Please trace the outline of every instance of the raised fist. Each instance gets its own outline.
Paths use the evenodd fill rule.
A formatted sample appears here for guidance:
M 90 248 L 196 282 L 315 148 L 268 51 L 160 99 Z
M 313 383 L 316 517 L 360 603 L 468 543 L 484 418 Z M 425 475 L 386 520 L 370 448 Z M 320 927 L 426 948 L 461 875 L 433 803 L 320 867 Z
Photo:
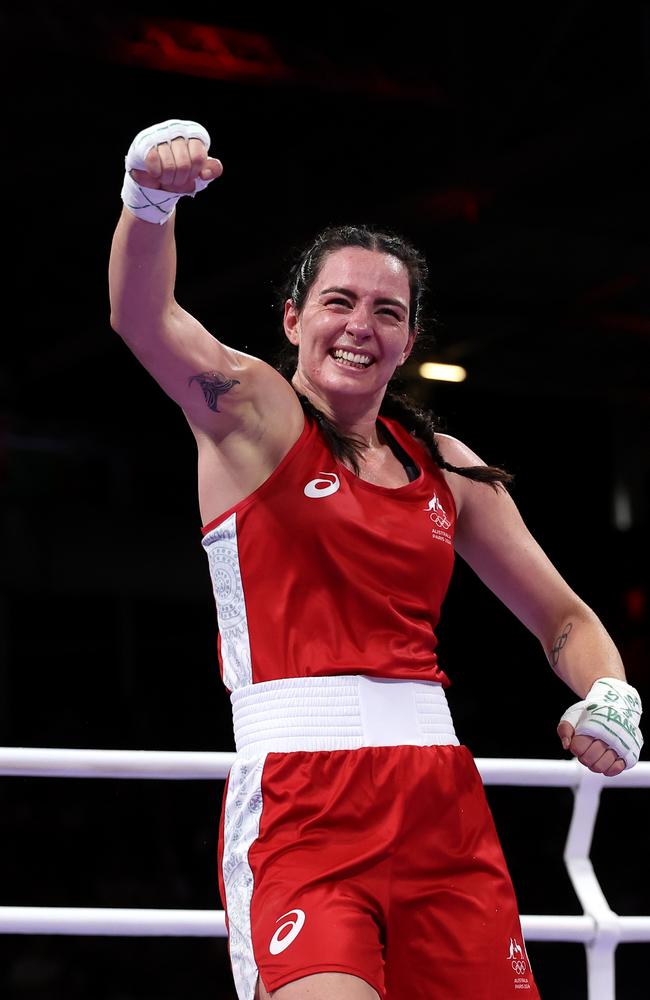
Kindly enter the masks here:
M 197 122 L 171 119 L 140 131 L 134 139 L 125 158 L 126 173 L 122 193 L 122 199 L 131 213 L 146 222 L 163 224 L 172 216 L 177 200 L 184 195 L 193 196 L 222 174 L 223 166 L 219 160 L 208 156 L 210 137 L 205 128 Z
M 150 149 L 144 158 L 146 169 L 131 168 L 130 174 L 137 183 L 144 187 L 152 189 L 161 189 L 177 193 L 192 193 L 195 189 L 195 181 L 197 177 L 204 181 L 208 182 L 220 176 L 223 171 L 222 163 L 217 159 L 208 156 L 208 149 L 200 139 L 177 137 L 172 140 L 157 144 Z

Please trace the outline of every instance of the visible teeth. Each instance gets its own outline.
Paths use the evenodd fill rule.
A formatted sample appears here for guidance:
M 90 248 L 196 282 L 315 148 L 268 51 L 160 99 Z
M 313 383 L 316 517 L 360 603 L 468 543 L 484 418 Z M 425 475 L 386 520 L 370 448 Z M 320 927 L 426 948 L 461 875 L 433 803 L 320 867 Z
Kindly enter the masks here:
M 370 356 L 359 354 L 353 354 L 352 352 L 336 349 L 334 352 L 334 357 L 340 359 L 359 364 L 367 365 L 371 363 L 372 359 Z

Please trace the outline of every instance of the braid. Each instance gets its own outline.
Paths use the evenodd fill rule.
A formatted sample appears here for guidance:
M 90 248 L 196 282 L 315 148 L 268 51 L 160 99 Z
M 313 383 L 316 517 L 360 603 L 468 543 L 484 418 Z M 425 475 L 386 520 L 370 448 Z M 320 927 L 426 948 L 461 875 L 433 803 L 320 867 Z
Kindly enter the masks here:
M 436 439 L 436 434 L 439 430 L 438 420 L 432 412 L 420 409 L 405 395 L 387 390 L 380 408 L 380 414 L 398 420 L 402 426 L 426 445 L 437 465 L 446 470 L 476 481 L 486 483 L 496 490 L 500 487 L 504 488 L 513 481 L 513 476 L 501 468 L 485 465 L 459 467 L 446 462 L 440 452 Z
M 485 465 L 462 467 L 454 466 L 444 460 L 437 445 L 436 436 L 438 429 L 437 419 L 432 412 L 420 409 L 406 396 L 392 392 L 387 392 L 380 408 L 380 414 L 397 420 L 408 431 L 424 443 L 438 466 L 446 470 L 476 481 L 486 483 L 496 490 L 500 487 L 504 488 L 513 481 L 513 476 L 501 468 Z M 359 459 L 363 451 L 364 443 L 359 437 L 343 435 L 334 423 L 305 396 L 294 389 L 305 413 L 312 417 L 320 427 L 329 447 L 336 457 L 347 461 L 357 476 L 360 472 Z
M 299 392 L 293 387 L 305 413 L 312 417 L 320 427 L 330 449 L 337 458 L 347 460 L 356 475 L 360 475 L 359 459 L 363 451 L 364 443 L 361 439 L 353 435 L 348 436 L 341 434 L 335 424 L 305 396 Z

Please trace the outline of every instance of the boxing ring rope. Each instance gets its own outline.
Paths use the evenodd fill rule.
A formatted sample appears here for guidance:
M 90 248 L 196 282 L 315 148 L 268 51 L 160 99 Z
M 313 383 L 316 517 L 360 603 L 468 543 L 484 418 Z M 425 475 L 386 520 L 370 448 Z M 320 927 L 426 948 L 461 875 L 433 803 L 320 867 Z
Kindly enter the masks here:
M 484 784 L 537 787 L 570 787 L 574 793 L 574 806 L 564 853 L 568 875 L 584 911 L 583 915 L 522 915 L 521 922 L 526 941 L 581 942 L 586 948 L 589 1000 L 615 1000 L 615 953 L 618 943 L 650 942 L 650 916 L 620 916 L 612 911 L 597 880 L 589 856 L 602 788 L 613 789 L 650 787 L 650 763 L 643 762 L 611 780 L 592 773 L 575 761 L 480 758 L 475 760 Z M 224 780 L 235 758 L 232 752 L 198 752 L 82 750 L 0 747 L 0 776 L 13 776 L 185 780 Z M 49 934 L 107 936 L 184 936 L 209 937 L 226 936 L 224 912 L 216 910 L 174 910 L 0 906 L 0 934 Z

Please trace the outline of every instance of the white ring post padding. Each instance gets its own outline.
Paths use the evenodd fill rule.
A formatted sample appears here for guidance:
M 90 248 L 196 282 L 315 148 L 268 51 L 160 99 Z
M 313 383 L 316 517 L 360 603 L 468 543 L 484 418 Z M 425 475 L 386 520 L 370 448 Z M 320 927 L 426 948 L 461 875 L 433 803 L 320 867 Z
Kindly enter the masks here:
M 587 947 L 587 967 L 588 989 L 590 1000 L 615 1000 L 615 951 L 620 939 L 621 929 L 618 916 L 611 910 L 595 874 L 589 857 L 595 824 L 599 807 L 600 793 L 606 779 L 583 768 L 579 786 L 574 791 L 574 808 L 564 854 L 565 863 L 573 886 L 585 912 L 593 916 L 597 932 Z

